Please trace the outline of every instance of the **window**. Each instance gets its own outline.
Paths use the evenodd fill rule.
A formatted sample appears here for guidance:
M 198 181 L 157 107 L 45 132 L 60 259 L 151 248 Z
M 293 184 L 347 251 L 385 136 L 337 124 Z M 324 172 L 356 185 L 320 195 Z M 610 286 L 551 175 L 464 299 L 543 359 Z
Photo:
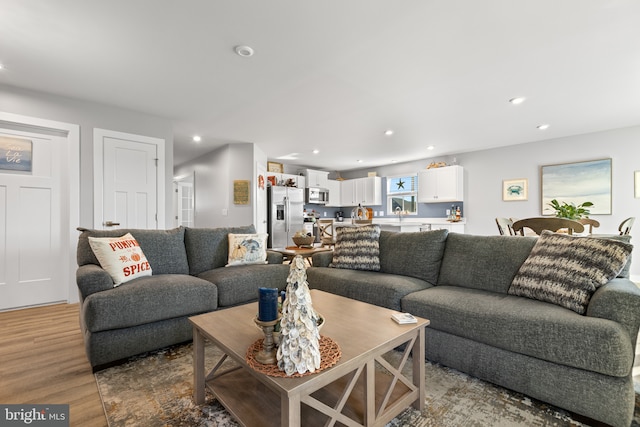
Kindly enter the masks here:
M 387 177 L 387 213 L 391 215 L 401 211 L 403 215 L 417 215 L 417 175 L 407 175 Z

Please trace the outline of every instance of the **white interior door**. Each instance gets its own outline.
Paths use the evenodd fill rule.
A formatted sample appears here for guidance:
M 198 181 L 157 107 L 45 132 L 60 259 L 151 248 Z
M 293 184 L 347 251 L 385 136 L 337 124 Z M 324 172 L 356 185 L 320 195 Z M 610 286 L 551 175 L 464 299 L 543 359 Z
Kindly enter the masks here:
M 66 264 L 60 261 L 66 250 L 63 246 L 62 230 L 67 228 L 63 226 L 61 196 L 62 165 L 66 164 L 61 155 L 65 141 L 64 137 L 6 129 L 0 129 L 0 215 L 0 310 L 68 300 L 68 286 L 64 279 Z M 15 166 L 22 161 L 23 168 L 6 169 Z
M 165 225 L 159 206 L 164 206 L 163 168 L 164 140 L 136 135 L 98 129 L 94 129 L 94 182 L 95 186 L 94 227 L 107 229 L 112 228 L 124 228 L 157 229 L 159 224 Z

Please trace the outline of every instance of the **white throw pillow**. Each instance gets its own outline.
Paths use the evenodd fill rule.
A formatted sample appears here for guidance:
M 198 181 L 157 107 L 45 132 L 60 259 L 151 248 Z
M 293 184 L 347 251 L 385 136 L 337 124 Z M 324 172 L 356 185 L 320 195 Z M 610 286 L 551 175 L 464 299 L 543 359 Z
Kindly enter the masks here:
M 152 270 L 148 261 L 135 238 L 129 233 L 121 237 L 103 238 L 88 237 L 89 243 L 102 268 L 108 272 L 114 281 L 114 287 L 138 277 L 148 276 L 152 275 Z
M 234 234 L 230 233 L 228 236 L 229 245 L 228 266 L 251 264 L 267 264 L 267 259 L 266 247 L 267 245 L 267 233 L 253 234 Z

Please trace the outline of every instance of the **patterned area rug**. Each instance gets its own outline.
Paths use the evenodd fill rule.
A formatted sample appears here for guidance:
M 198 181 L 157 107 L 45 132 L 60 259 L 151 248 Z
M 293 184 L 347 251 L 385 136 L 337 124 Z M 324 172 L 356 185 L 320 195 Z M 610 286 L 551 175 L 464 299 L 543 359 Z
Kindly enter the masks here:
M 193 369 L 191 343 L 164 349 L 132 358 L 127 363 L 100 371 L 95 374 L 108 422 L 110 427 L 127 426 L 215 426 L 234 427 L 238 425 L 224 408 L 208 393 L 206 405 L 198 406 L 193 403 L 192 396 Z M 389 427 L 506 426 L 510 427 L 551 426 L 590 426 L 583 421 L 579 421 L 565 411 L 439 365 L 426 362 L 426 410 L 422 413 L 411 408 L 405 411 L 389 423 Z M 213 366 L 222 352 L 208 343 L 205 352 L 206 366 Z M 639 427 L 640 410 L 636 407 L 636 415 L 632 426 Z M 388 358 L 393 359 L 400 357 L 399 353 L 391 352 Z

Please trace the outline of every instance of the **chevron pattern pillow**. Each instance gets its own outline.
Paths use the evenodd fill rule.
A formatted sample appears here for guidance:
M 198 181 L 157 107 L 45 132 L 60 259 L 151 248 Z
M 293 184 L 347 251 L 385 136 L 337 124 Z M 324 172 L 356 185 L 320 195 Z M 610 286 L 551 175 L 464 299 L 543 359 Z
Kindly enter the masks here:
M 617 276 L 624 267 L 632 250 L 632 245 L 624 242 L 608 239 L 581 237 L 543 231 L 528 257 L 522 265 L 513 280 L 507 293 L 552 303 L 570 309 L 579 314 L 585 314 L 591 297 L 598 288 Z
M 380 229 L 379 225 L 351 226 L 336 227 L 337 237 L 332 261 L 329 267 L 347 269 L 380 271 L 379 246 Z

